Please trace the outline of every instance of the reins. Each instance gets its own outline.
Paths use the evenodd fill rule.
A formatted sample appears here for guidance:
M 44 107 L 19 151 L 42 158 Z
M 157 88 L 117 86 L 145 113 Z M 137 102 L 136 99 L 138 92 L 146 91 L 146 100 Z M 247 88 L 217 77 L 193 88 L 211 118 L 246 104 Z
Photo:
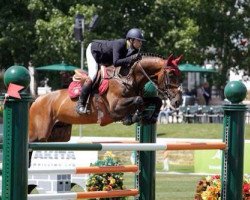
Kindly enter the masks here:
M 136 65 L 140 66 L 139 67 L 139 68 L 144 75 L 149 81 L 149 82 L 153 84 L 157 91 L 163 95 L 165 98 L 166 94 L 155 84 L 154 80 L 153 82 L 152 80 L 145 71 L 141 65 L 140 61 L 141 60 L 137 61 Z M 167 96 L 168 98 L 168 95 Z

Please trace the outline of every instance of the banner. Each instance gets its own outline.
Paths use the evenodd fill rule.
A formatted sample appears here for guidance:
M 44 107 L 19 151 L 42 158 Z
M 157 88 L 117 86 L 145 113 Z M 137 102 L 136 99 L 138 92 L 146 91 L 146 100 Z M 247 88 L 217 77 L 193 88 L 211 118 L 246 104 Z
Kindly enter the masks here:
M 220 150 L 196 150 L 198 151 L 194 151 L 194 172 L 197 173 L 204 173 L 219 174 L 221 173 L 222 159 L 222 151 Z M 248 154 L 249 151 L 250 153 L 250 143 L 247 141 L 245 141 L 244 152 L 244 173 L 250 173 L 250 158 Z

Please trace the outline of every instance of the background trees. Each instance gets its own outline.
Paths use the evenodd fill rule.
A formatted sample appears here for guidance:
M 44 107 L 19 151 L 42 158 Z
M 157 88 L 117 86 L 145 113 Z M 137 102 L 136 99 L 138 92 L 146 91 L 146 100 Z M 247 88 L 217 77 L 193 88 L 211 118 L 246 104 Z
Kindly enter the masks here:
M 61 0 L 50 0 L 44 1 L 40 0 L 0 1 L 0 65 L 1 69 L 5 69 L 15 63 L 27 66 L 28 60 L 33 60 L 34 65 L 39 66 L 64 61 L 74 65 L 80 66 L 80 44 L 73 37 L 73 30 L 74 18 L 77 13 L 83 14 L 87 25 L 90 21 L 92 16 L 97 13 L 100 17 L 100 21 L 96 29 L 91 32 L 86 30 L 84 36 L 85 47 L 92 39 L 111 39 L 123 37 L 130 28 L 135 27 L 140 27 L 144 31 L 147 41 L 141 51 L 161 54 L 166 56 L 173 52 L 175 55 L 184 54 L 183 62 L 187 62 L 200 64 L 204 64 L 204 61 L 212 63 L 221 73 L 217 75 L 217 85 L 224 85 L 227 79 L 226 75 L 229 68 L 238 66 L 249 71 L 250 60 L 248 39 L 250 38 L 250 0 L 226 0 L 222 1 L 210 0 L 181 0 L 177 1 L 173 0 L 128 0 L 124 1 L 110 0 L 69 0 L 65 1 Z

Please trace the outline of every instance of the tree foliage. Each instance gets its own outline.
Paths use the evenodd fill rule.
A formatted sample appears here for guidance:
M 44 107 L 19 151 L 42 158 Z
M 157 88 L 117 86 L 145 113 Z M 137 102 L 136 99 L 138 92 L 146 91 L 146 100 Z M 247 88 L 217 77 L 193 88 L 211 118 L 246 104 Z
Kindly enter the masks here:
M 35 66 L 39 66 L 63 61 L 75 65 L 80 66 L 80 43 L 73 38 L 73 32 L 74 18 L 77 13 L 83 14 L 85 18 L 84 45 L 86 47 L 89 42 L 94 39 L 112 39 L 124 37 L 127 31 L 133 27 L 140 27 L 144 32 L 147 41 L 141 51 L 157 53 L 167 56 L 172 53 L 176 55 L 184 54 L 184 58 L 183 62 L 187 62 L 200 64 L 204 64 L 204 61 L 211 62 L 221 72 L 221 76 L 218 72 L 217 85 L 224 84 L 227 79 L 226 75 L 229 68 L 234 67 L 244 68 L 249 71 L 250 58 L 248 41 L 250 37 L 249 23 L 250 17 L 250 0 L 226 0 L 222 1 L 210 0 L 138 0 L 136 1 L 130 0 L 123 1 L 111 0 L 69 0 L 65 1 L 61 0 L 26 0 L 20 1 L 16 0 L 0 2 L 0 67 L 4 69 L 16 63 L 25 65 L 32 59 Z M 100 21 L 97 27 L 94 31 L 89 31 L 88 26 L 94 13 L 100 15 Z

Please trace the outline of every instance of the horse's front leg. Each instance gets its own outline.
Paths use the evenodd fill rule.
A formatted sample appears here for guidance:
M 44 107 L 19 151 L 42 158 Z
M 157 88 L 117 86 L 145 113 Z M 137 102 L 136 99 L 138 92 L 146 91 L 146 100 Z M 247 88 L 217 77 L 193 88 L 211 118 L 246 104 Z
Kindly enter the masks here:
M 139 96 L 137 96 L 135 97 L 123 98 L 118 100 L 112 105 L 110 110 L 112 118 L 117 120 L 121 120 L 123 121 L 125 125 L 130 125 L 135 122 L 136 118 L 133 118 L 133 116 L 137 110 L 141 111 L 143 109 L 144 105 L 143 98 Z
M 162 100 L 158 97 L 146 97 L 148 98 L 143 98 L 144 104 L 145 107 L 149 107 L 147 106 L 153 105 L 154 107 L 154 109 L 152 113 L 150 113 L 150 115 L 147 113 L 142 116 L 142 123 L 156 123 L 158 118 L 159 113 L 162 105 Z

